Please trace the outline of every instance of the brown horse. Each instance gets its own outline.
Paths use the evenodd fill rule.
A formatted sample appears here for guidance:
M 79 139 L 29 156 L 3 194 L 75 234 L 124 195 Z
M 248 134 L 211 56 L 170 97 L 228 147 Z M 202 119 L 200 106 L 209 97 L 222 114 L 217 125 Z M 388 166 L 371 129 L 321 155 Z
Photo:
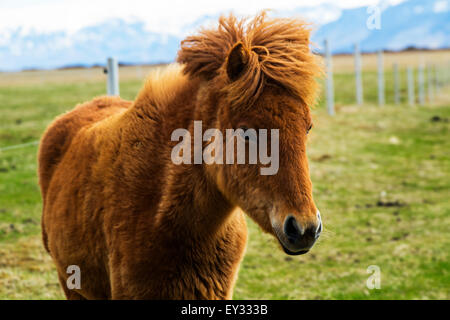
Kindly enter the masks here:
M 309 47 L 309 29 L 304 23 L 295 19 L 270 18 L 263 12 L 251 20 L 221 17 L 217 28 L 205 30 L 183 41 L 178 56 L 179 64 L 149 78 L 133 103 L 116 97 L 101 97 L 80 105 L 55 120 L 44 133 L 39 149 L 39 177 L 43 200 L 42 228 L 44 245 L 56 265 L 61 285 L 68 299 L 230 299 L 247 240 L 247 229 L 242 209 L 266 232 L 273 234 L 287 254 L 303 254 L 309 250 L 319 235 L 322 227 L 319 213 L 313 201 L 306 151 L 307 134 L 312 125 L 309 107 L 314 103 L 317 89 L 316 77 L 322 72 Z M 194 120 L 201 120 L 204 128 L 216 128 L 221 131 L 231 128 L 279 129 L 279 171 L 274 175 L 261 175 L 259 170 L 264 164 L 174 164 L 170 155 L 175 144 L 170 137 L 176 128 L 185 128 L 192 133 Z M 70 265 L 77 265 L 81 273 L 81 288 L 68 289 L 66 283 L 69 276 L 67 270 Z

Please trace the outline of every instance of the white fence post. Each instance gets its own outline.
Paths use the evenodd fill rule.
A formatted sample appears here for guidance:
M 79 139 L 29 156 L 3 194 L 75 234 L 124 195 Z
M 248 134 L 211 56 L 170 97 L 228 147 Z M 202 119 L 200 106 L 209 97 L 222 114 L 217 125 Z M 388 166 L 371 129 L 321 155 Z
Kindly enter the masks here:
M 398 64 L 396 63 L 393 64 L 394 82 L 394 102 L 395 104 L 399 104 L 400 102 L 400 85 L 398 68 Z
M 414 78 L 414 71 L 412 67 L 408 67 L 407 69 L 408 89 L 408 102 L 410 106 L 413 106 L 415 103 L 415 97 Z
M 333 76 L 332 63 L 331 52 L 328 40 L 325 40 L 324 43 L 325 50 L 326 68 L 326 84 L 327 108 L 328 112 L 331 116 L 335 114 L 334 105 L 334 95 Z
M 424 65 L 422 64 L 419 65 L 418 74 L 418 84 L 419 88 L 418 92 L 419 96 L 419 105 L 424 105 L 425 103 L 425 92 L 424 69 Z
M 433 103 L 434 99 L 434 93 L 433 78 L 431 65 L 428 65 L 427 68 L 427 73 L 428 91 L 428 101 L 430 104 Z
M 385 103 L 385 97 L 384 80 L 384 76 L 383 55 L 383 51 L 379 50 L 377 55 L 378 75 L 378 104 L 382 107 Z
M 361 62 L 361 56 L 360 52 L 359 45 L 357 42 L 354 47 L 355 70 L 356 93 L 356 100 L 358 105 L 362 105 L 363 103 L 363 87 L 362 83 Z
M 450 85 L 450 60 L 448 63 L 447 61 L 447 66 L 444 65 L 445 73 L 445 83 L 446 85 Z
M 118 63 L 116 59 L 114 58 L 108 58 L 107 63 L 107 94 L 111 96 L 118 95 L 119 95 L 119 78 Z
M 445 65 L 447 64 L 443 64 L 442 67 L 442 78 L 443 86 L 447 86 L 449 82 L 448 79 L 449 81 L 449 70 L 447 66 Z

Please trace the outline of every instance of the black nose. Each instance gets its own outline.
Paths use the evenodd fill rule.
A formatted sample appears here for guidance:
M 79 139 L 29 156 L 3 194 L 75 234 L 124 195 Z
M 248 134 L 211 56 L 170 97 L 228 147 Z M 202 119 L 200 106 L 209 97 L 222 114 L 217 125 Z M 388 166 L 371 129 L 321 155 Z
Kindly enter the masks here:
M 284 226 L 283 230 L 288 242 L 287 246 L 290 251 L 302 251 L 309 250 L 312 246 L 320 234 L 322 229 L 322 225 L 320 219 L 318 219 L 317 223 L 309 224 L 305 227 L 304 227 L 298 222 L 294 216 L 289 215 L 284 222 Z
M 284 232 L 286 236 L 291 243 L 295 243 L 304 233 L 304 231 L 299 225 L 296 220 L 293 216 L 288 216 L 285 221 L 284 226 Z

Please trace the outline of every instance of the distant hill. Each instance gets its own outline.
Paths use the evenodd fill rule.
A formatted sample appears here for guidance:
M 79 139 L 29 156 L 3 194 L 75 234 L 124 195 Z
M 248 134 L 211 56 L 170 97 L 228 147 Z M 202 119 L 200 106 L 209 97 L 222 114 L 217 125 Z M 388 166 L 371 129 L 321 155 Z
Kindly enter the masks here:
M 25 32 L 21 28 L 0 33 L 0 70 L 11 71 L 23 69 L 54 68 L 65 66 L 86 66 L 104 64 L 108 56 L 115 56 L 121 63 L 132 64 L 165 63 L 173 61 L 183 36 L 151 32 L 147 30 L 144 22 L 140 21 L 128 22 L 118 18 L 83 28 L 72 34 L 62 31 L 46 33 L 39 33 L 35 31 Z M 334 5 L 326 5 L 282 11 L 274 14 L 285 16 L 300 16 L 313 21 L 317 27 L 312 40 L 320 47 L 324 39 L 328 38 L 334 53 L 351 53 L 354 42 L 360 42 L 362 51 L 374 51 L 379 49 L 398 50 L 414 47 L 434 49 L 450 47 L 450 9 L 449 0 L 410 0 L 382 10 L 380 30 L 370 30 L 365 26 L 369 15 L 366 7 L 343 10 Z M 202 25 L 208 24 L 217 19 L 218 16 L 205 16 L 186 26 L 185 30 L 191 31 Z
M 450 47 L 450 9 L 448 0 L 433 0 L 429 1 L 417 0 L 410 0 L 395 6 L 388 7 L 381 12 L 381 29 L 368 30 L 366 22 L 369 15 L 366 7 L 344 10 L 338 20 L 322 25 L 314 35 L 313 39 L 317 44 L 321 44 L 325 38 L 329 39 L 333 52 L 338 53 L 347 53 L 352 51 L 355 42 L 359 42 L 362 51 L 373 51 L 381 49 L 394 50 L 401 50 L 410 47 L 434 49 Z

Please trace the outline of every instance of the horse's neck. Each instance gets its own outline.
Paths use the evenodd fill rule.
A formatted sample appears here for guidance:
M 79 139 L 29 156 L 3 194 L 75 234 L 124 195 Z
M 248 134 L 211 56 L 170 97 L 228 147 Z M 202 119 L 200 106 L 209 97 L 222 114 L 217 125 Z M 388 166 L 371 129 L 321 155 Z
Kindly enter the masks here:
M 157 223 L 162 230 L 175 234 L 184 241 L 196 241 L 200 238 L 207 238 L 213 235 L 222 228 L 233 207 L 223 196 L 213 184 L 208 179 L 203 172 L 203 165 L 177 165 L 171 164 L 168 175 L 166 180 L 167 184 L 163 186 L 163 194 L 156 217 Z
M 165 175 L 161 181 L 161 199 L 155 219 L 160 228 L 164 231 L 160 234 L 177 234 L 177 237 L 185 241 L 206 235 L 210 236 L 222 227 L 233 208 L 218 190 L 214 183 L 205 174 L 204 165 L 175 165 L 171 160 L 171 149 L 169 148 L 163 151 L 159 150 L 153 150 L 162 157 Z M 169 105 L 159 108 L 149 104 L 137 103 L 133 110 L 134 114 L 152 115 L 147 121 L 154 121 L 155 118 L 161 122 L 156 127 L 154 123 L 148 125 L 157 129 L 161 144 L 156 144 L 166 147 L 170 146 L 170 138 L 173 131 L 180 128 L 188 129 L 193 133 L 193 127 L 194 120 L 202 120 L 205 130 L 214 123 L 216 117 L 215 113 L 215 106 L 211 106 L 211 98 L 205 98 L 206 87 L 197 80 L 189 81 L 177 92 L 177 96 Z

